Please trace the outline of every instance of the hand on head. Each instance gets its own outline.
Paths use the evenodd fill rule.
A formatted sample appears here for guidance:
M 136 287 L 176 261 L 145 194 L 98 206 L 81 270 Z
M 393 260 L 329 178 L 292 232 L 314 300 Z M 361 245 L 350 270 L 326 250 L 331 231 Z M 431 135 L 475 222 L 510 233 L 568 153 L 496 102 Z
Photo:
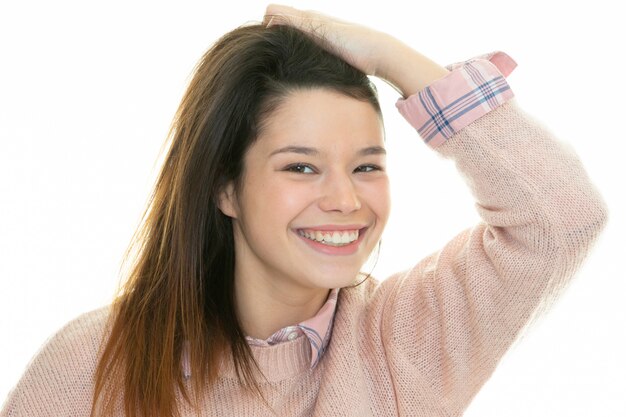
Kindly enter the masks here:
M 320 44 L 333 53 L 368 75 L 381 76 L 381 70 L 385 55 L 393 44 L 398 44 L 396 39 L 382 32 L 360 25 L 335 18 L 315 11 L 301 10 L 282 5 L 270 4 L 266 9 L 263 24 L 269 27 L 277 25 L 289 25 L 301 30 L 310 35 L 314 39 L 321 40 Z

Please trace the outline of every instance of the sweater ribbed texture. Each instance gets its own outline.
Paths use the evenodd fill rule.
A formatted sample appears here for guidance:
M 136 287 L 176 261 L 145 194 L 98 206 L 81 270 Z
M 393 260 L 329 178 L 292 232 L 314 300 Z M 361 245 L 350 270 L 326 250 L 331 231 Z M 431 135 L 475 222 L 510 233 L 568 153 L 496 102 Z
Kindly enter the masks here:
M 381 281 L 370 279 L 358 287 L 340 290 L 330 345 L 316 368 L 310 369 L 311 347 L 305 337 L 268 347 L 250 347 L 269 382 L 260 384 L 267 399 L 279 416 L 406 416 L 441 417 L 460 416 L 491 375 L 504 354 L 553 303 L 565 289 L 606 223 L 608 210 L 572 148 L 555 138 L 545 126 L 529 116 L 512 99 L 462 129 L 432 151 L 452 160 L 472 191 L 481 222 L 455 236 L 448 244 L 413 267 Z M 55 334 L 36 355 L 1 410 L 0 417 L 51 416 L 89 416 L 98 347 L 109 309 L 104 308 L 80 316 Z M 182 416 L 267 416 L 273 413 L 261 402 L 245 394 L 238 385 L 230 358 L 225 357 L 219 382 L 202 393 L 204 405 L 198 415 L 181 401 Z

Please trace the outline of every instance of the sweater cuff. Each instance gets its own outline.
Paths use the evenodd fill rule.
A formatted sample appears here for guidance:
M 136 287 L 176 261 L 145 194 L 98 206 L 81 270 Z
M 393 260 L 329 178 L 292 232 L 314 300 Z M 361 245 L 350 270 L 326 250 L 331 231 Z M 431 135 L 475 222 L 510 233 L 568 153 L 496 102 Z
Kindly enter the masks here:
M 500 50 L 486 54 L 477 56 L 468 60 L 455 63 L 445 66 L 451 72 L 423 89 L 405 99 L 398 99 L 396 106 L 405 119 L 414 127 L 425 142 L 433 148 L 439 146 L 461 129 L 514 97 L 513 92 L 505 79 L 518 64 L 508 55 Z

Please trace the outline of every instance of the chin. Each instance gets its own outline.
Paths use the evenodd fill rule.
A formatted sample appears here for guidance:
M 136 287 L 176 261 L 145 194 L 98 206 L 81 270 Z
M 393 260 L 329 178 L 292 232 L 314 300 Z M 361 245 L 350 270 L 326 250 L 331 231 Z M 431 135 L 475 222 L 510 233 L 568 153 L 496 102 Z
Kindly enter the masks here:
M 313 282 L 317 282 L 319 287 L 330 289 L 336 288 L 340 288 L 352 286 L 360 282 L 364 277 L 364 276 L 357 271 L 357 272 L 349 274 L 333 274 L 329 273 L 325 278 L 331 278 L 329 279 L 324 279 L 316 280 Z

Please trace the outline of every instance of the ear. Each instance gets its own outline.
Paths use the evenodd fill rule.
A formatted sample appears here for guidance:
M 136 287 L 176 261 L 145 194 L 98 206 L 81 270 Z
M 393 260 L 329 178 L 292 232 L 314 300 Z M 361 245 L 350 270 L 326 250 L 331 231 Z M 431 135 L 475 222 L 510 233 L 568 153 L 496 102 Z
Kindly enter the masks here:
M 233 218 L 238 218 L 238 207 L 234 190 L 234 186 L 232 182 L 229 182 L 222 190 L 219 194 L 218 206 L 221 212 L 227 216 Z

